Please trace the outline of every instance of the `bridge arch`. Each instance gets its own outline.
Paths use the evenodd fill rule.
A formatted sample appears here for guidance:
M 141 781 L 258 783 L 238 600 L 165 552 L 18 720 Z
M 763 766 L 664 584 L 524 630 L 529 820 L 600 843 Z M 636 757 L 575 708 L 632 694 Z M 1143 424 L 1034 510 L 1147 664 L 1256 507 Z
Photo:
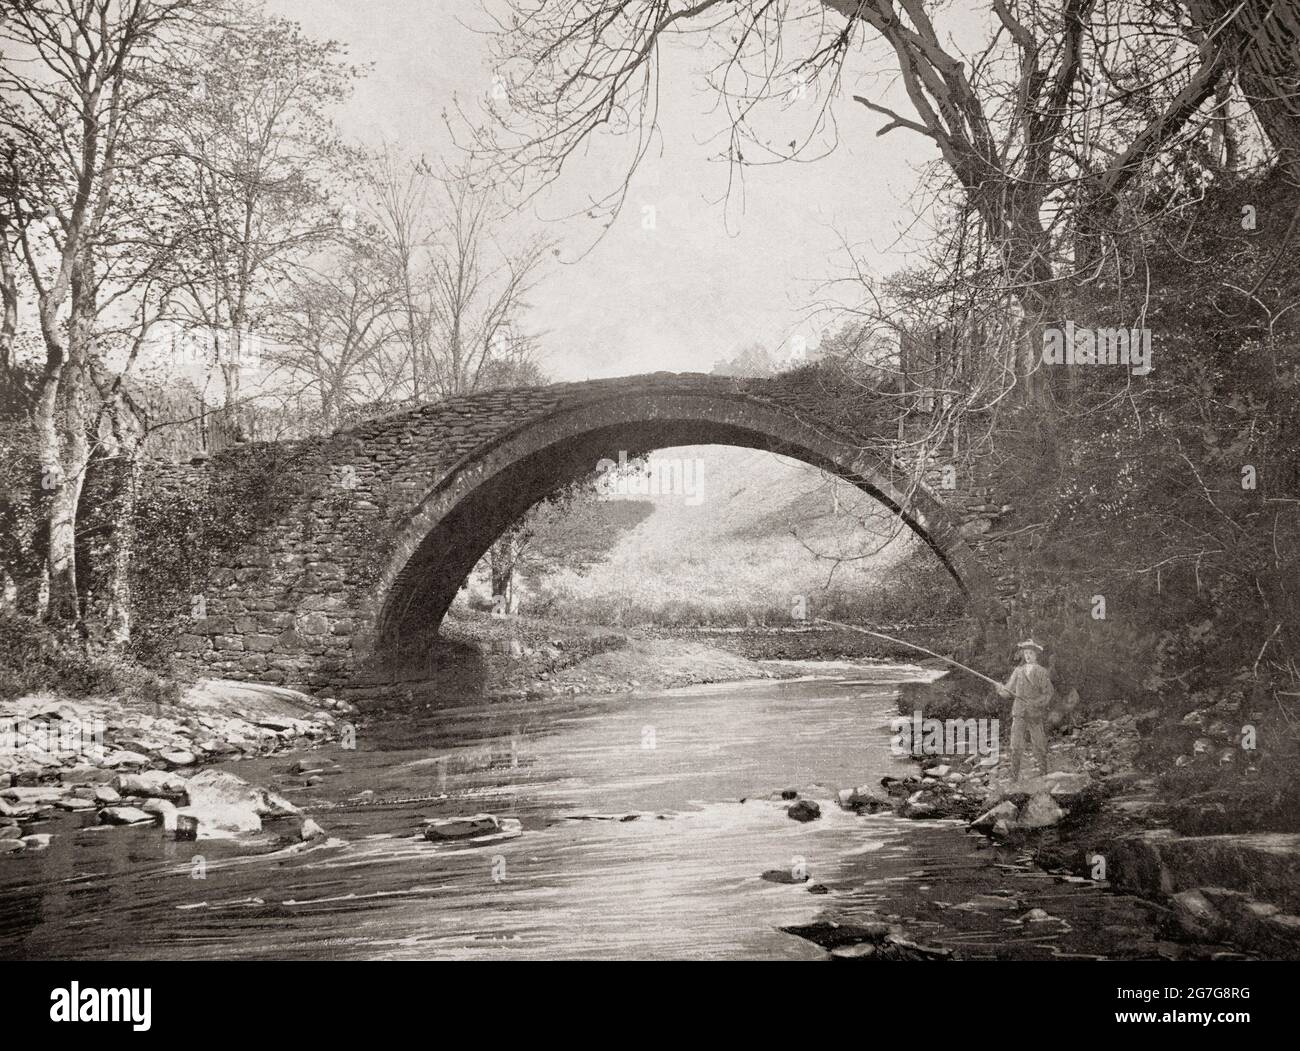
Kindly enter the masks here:
M 433 637 L 465 577 L 493 543 L 528 508 L 567 483 L 589 474 L 601 460 L 617 460 L 620 449 L 633 455 L 659 448 L 694 445 L 726 445 L 766 450 L 806 462 L 854 484 L 895 513 L 937 554 L 969 601 L 973 612 L 986 621 L 1006 618 L 992 579 L 961 535 L 958 521 L 933 492 L 894 465 L 889 442 L 863 444 L 863 438 L 847 435 L 785 405 L 717 384 L 696 388 L 618 387 L 573 400 L 560 399 L 545 411 L 518 422 L 463 455 L 437 478 L 399 529 L 367 602 L 364 621 L 372 626 L 368 638 L 353 639 L 357 652 L 370 655 L 403 648 Z

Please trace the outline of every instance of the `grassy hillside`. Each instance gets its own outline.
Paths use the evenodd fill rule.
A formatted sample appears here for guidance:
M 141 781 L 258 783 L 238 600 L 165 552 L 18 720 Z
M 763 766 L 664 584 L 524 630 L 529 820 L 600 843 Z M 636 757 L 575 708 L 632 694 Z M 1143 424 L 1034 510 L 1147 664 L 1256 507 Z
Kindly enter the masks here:
M 622 625 L 655 624 L 788 624 L 801 595 L 811 616 L 931 619 L 956 598 L 955 588 L 935 557 L 867 494 L 806 464 L 760 451 L 719 446 L 665 449 L 654 455 L 662 464 L 671 461 L 680 483 L 669 493 L 614 493 L 605 499 L 614 528 L 603 560 L 582 568 L 553 568 L 525 576 L 521 612 L 567 620 Z M 639 513 L 630 515 L 619 505 L 636 501 Z M 484 584 L 476 579 L 473 590 L 481 601 Z

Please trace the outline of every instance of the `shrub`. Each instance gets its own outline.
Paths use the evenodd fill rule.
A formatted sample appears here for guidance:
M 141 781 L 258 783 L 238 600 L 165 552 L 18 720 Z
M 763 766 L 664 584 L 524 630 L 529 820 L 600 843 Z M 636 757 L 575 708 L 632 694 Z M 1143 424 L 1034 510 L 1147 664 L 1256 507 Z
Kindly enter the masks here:
M 29 618 L 0 612 L 0 700 L 12 699 L 31 692 L 52 692 L 72 697 L 123 695 L 154 703 L 172 703 L 178 698 L 179 688 L 175 682 L 128 660 L 87 652 L 83 640 L 70 638 Z

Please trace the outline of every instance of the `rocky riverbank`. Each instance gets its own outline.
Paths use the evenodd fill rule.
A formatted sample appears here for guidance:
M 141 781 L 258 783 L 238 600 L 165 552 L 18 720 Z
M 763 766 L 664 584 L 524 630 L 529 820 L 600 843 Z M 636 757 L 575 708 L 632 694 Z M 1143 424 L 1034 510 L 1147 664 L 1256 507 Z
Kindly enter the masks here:
M 300 819 L 298 809 L 278 794 L 251 784 L 228 772 L 202 768 L 203 764 L 265 755 L 332 740 L 350 732 L 353 709 L 346 701 L 314 698 L 288 689 L 206 679 L 185 690 L 173 704 L 124 696 L 72 699 L 37 694 L 0 703 L 0 854 L 47 848 L 51 834 L 42 830 L 53 812 L 93 812 L 103 825 L 153 823 L 179 838 L 203 838 L 261 831 L 263 819 L 299 818 L 293 825 L 293 835 L 309 839 L 321 833 L 312 821 Z
M 1250 711 L 1247 698 L 1229 688 L 1218 694 L 1203 692 L 1188 711 L 1108 712 L 1105 717 L 1084 718 L 1075 700 L 1053 710 L 1049 776 L 1009 781 L 1005 758 L 925 757 L 918 776 L 882 785 L 897 813 L 907 818 L 964 818 L 972 829 L 1008 845 L 1049 871 L 1105 882 L 1166 905 L 1170 927 L 1190 941 L 1225 941 L 1271 957 L 1300 958 L 1300 834 L 1276 825 L 1295 816 L 1271 785 L 1267 755 L 1241 744 L 1254 741 L 1238 734 L 1237 726 L 1267 725 L 1264 712 Z M 931 712 L 935 718 L 999 715 L 1002 730 L 1001 751 L 1006 753 L 1010 715 L 984 685 L 957 675 L 902 692 L 900 712 Z

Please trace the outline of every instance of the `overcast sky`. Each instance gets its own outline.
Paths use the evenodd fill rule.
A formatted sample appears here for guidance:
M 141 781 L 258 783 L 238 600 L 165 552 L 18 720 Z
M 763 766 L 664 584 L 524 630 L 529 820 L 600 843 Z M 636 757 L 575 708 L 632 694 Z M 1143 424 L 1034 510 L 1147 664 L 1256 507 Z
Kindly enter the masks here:
M 801 320 L 817 286 L 844 266 L 840 235 L 863 247 L 873 266 L 885 274 L 906 262 L 897 235 L 909 224 L 917 167 L 936 155 L 928 141 L 904 129 L 876 139 L 882 119 L 847 98 L 856 90 L 893 101 L 898 92 L 885 81 L 849 80 L 835 106 L 841 144 L 828 158 L 811 163 L 789 163 L 746 171 L 744 201 L 724 202 L 728 166 L 709 159 L 717 145 L 707 140 L 722 125 L 701 75 L 717 58 L 680 46 L 666 56 L 661 106 L 662 156 L 648 156 L 624 212 L 593 251 L 580 255 L 598 233 L 590 221 L 549 222 L 546 229 L 564 246 L 533 297 L 535 327 L 543 330 L 544 368 L 557 381 L 658 370 L 705 371 L 753 339 L 775 348 L 797 334 L 815 345 L 817 332 Z M 469 104 L 491 90 L 486 40 L 464 24 L 485 26 L 478 0 L 270 0 L 271 11 L 299 20 L 310 34 L 347 43 L 352 61 L 374 65 L 341 118 L 345 133 L 364 142 L 390 141 L 433 158 L 447 153 L 449 143 L 439 115 L 455 94 Z M 655 206 L 656 228 L 642 229 L 643 204 Z M 537 219 L 551 219 L 559 204 L 553 199 L 539 204 Z M 581 192 L 582 187 L 570 184 L 561 193 Z

